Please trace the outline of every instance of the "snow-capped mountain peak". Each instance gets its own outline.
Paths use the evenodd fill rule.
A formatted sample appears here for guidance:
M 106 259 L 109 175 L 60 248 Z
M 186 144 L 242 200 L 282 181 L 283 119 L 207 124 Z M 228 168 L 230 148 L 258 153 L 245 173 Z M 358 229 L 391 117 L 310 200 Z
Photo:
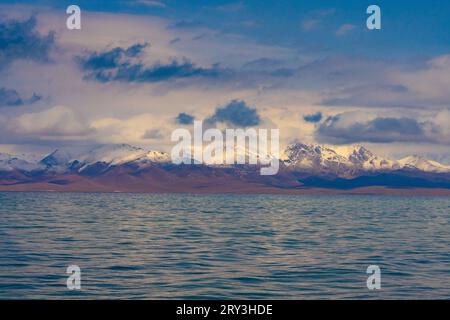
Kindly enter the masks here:
M 352 167 L 351 162 L 345 157 L 337 153 L 333 149 L 319 145 L 296 143 L 287 147 L 285 154 L 287 158 L 285 162 L 289 167 L 319 172 L 328 171 L 336 173 L 346 170 Z
M 166 162 L 170 160 L 169 155 L 163 152 L 146 150 L 142 148 L 133 146 L 126 144 L 116 144 L 112 145 L 101 145 L 87 150 L 75 152 L 70 150 L 56 150 L 40 161 L 53 171 L 59 172 L 76 169 L 78 172 L 82 172 L 91 166 L 99 164 L 106 168 L 111 166 L 124 164 L 132 162 L 136 162 L 140 164 Z
M 377 171 L 412 170 L 441 173 L 450 172 L 450 167 L 439 163 L 435 161 L 416 156 L 412 156 L 399 160 L 395 160 L 386 158 L 376 155 L 362 145 L 335 146 L 306 145 L 306 144 L 297 143 L 287 147 L 285 163 L 292 168 L 307 169 L 318 172 L 324 171 L 337 174 L 340 176 L 351 176 L 360 171 L 368 171 L 373 172 Z
M 38 157 L 32 154 L 28 155 L 23 154 L 17 155 L 13 155 L 6 153 L 0 153 L 0 171 L 11 171 L 16 170 L 32 172 L 31 171 L 46 169 L 44 168 L 46 167 L 38 163 Z
M 332 174 L 343 177 L 354 177 L 367 172 L 385 172 L 399 170 L 418 171 L 436 173 L 450 173 L 450 166 L 418 156 L 410 156 L 400 160 L 393 160 L 376 155 L 362 145 L 338 146 L 331 146 L 296 143 L 287 147 L 281 160 L 289 170 L 307 172 L 313 174 Z M 131 164 L 140 168 L 144 168 L 159 164 L 172 162 L 170 154 L 154 150 L 150 150 L 125 144 L 118 144 L 114 145 L 102 145 L 86 150 L 58 149 L 46 156 L 40 161 L 34 157 L 24 156 L 15 156 L 0 152 L 0 171 L 11 171 L 15 170 L 31 172 L 36 170 L 47 171 L 51 173 L 90 172 L 94 174 L 102 172 L 113 166 Z M 249 151 L 235 150 L 238 155 L 249 156 Z
M 407 169 L 418 170 L 428 172 L 450 172 L 450 166 L 447 166 L 435 161 L 431 160 L 415 155 L 409 156 L 397 161 L 403 167 L 401 168 Z
M 144 154 L 132 160 L 135 162 L 139 162 L 140 166 L 147 164 L 158 163 L 166 163 L 171 161 L 171 158 L 169 154 L 164 152 L 151 150 L 153 151 L 148 151 L 144 152 Z
M 351 162 L 358 163 L 364 162 L 374 157 L 374 154 L 363 146 L 361 145 L 350 145 L 348 146 L 331 147 L 329 148 L 333 148 L 334 151 L 340 155 L 345 157 L 351 161 Z
M 71 159 L 73 155 L 69 152 L 70 151 L 57 149 L 45 157 L 40 161 L 41 163 L 50 167 L 55 166 L 67 164 Z
M 125 144 L 120 144 L 118 145 L 103 145 L 98 147 L 91 150 L 86 153 L 78 155 L 75 160 L 87 164 L 93 164 L 99 162 L 106 163 L 112 165 L 116 165 L 126 163 L 137 159 L 144 156 L 147 153 L 144 149 Z

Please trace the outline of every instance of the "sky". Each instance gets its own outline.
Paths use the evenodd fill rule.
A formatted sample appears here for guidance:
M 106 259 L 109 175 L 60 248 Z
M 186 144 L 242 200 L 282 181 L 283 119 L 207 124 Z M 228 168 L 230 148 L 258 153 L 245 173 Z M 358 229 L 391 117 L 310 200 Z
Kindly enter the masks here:
M 48 153 L 56 148 L 115 143 L 125 143 L 168 152 L 173 144 L 170 140 L 171 132 L 180 127 L 192 128 L 193 120 L 204 120 L 211 126 L 222 128 L 280 128 L 281 146 L 296 142 L 336 145 L 363 144 L 381 155 L 397 158 L 412 154 L 421 155 L 450 164 L 450 31 L 450 2 L 445 0 L 417 1 L 390 1 L 338 0 L 232 1 L 117 0 L 107 1 L 0 1 L 0 152 L 27 152 Z M 71 3 L 81 7 L 81 30 L 68 30 L 66 9 Z M 376 3 L 381 9 L 381 30 L 368 30 L 366 7 Z

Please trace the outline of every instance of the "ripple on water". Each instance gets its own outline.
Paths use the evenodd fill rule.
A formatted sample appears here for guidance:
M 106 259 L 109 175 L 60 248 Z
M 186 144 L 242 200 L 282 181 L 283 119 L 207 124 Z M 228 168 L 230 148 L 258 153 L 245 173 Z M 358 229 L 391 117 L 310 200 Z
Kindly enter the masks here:
M 337 298 L 342 299 L 401 298 L 450 298 L 450 250 L 449 215 L 450 199 L 437 197 L 320 196 L 219 195 L 45 193 L 0 193 L 0 298 L 171 298 L 196 299 L 203 298 L 288 299 Z M 382 290 L 374 292 L 366 289 L 366 267 L 372 264 L 379 265 L 382 271 Z M 66 290 L 66 267 L 71 264 L 80 265 L 82 272 L 82 291 Z

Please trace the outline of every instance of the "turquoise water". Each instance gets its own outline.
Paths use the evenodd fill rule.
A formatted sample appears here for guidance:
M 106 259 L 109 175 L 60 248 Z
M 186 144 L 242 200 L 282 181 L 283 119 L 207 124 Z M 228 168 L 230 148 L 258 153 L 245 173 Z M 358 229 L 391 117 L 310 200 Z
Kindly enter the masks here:
M 450 199 L 443 197 L 313 196 L 243 195 L 180 195 L 65 193 L 24 193 L 2 192 L 0 196 L 0 298 L 126 298 L 143 299 L 172 298 L 337 299 L 364 298 L 407 299 L 450 298 Z M 66 288 L 66 267 L 73 264 L 81 267 L 81 291 L 71 291 Z M 381 268 L 381 291 L 371 291 L 366 288 L 366 268 L 373 263 Z

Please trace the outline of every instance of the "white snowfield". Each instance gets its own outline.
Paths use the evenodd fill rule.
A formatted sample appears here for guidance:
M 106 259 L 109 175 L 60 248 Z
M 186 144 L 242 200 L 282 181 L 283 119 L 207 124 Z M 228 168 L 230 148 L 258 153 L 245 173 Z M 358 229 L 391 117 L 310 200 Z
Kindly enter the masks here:
M 416 156 L 409 156 L 407 157 L 402 159 L 397 162 L 403 167 L 401 168 L 413 168 L 418 169 L 422 171 L 429 172 L 450 172 L 450 166 L 446 165 L 444 165 L 436 161 L 426 159 L 422 157 Z
M 362 171 L 377 172 L 375 171 L 413 170 L 436 173 L 450 173 L 450 166 L 418 156 L 411 156 L 398 160 L 387 159 L 376 155 L 361 145 L 339 146 L 329 146 L 297 143 L 288 146 L 284 152 L 281 161 L 289 168 L 321 172 L 328 171 L 339 173 Z M 133 164 L 141 168 L 156 164 L 171 163 L 171 157 L 169 153 L 152 150 L 148 150 L 126 144 L 102 145 L 83 152 L 77 152 L 67 149 L 56 150 L 42 159 L 32 155 L 12 155 L 0 152 L 0 171 L 10 171 L 14 170 L 29 171 L 50 169 L 55 172 L 61 173 L 76 165 L 77 170 L 81 172 L 90 166 L 99 163 L 111 166 L 126 164 Z
M 44 165 L 39 162 L 39 158 L 33 155 L 27 155 L 23 154 L 19 155 L 12 155 L 4 153 L 0 153 L 0 171 L 8 171 L 19 170 L 28 172 L 35 170 L 41 170 L 45 169 L 45 165 Z
M 378 171 L 391 171 L 403 169 L 437 173 L 446 173 L 450 172 L 450 166 L 443 164 L 417 156 L 410 156 L 400 160 L 394 160 L 378 156 L 373 153 L 362 145 L 340 146 L 336 147 L 317 145 L 309 145 L 299 143 L 288 146 L 285 152 L 286 156 L 286 165 L 296 168 L 303 169 L 317 170 L 330 169 L 336 171 L 349 170 Z

